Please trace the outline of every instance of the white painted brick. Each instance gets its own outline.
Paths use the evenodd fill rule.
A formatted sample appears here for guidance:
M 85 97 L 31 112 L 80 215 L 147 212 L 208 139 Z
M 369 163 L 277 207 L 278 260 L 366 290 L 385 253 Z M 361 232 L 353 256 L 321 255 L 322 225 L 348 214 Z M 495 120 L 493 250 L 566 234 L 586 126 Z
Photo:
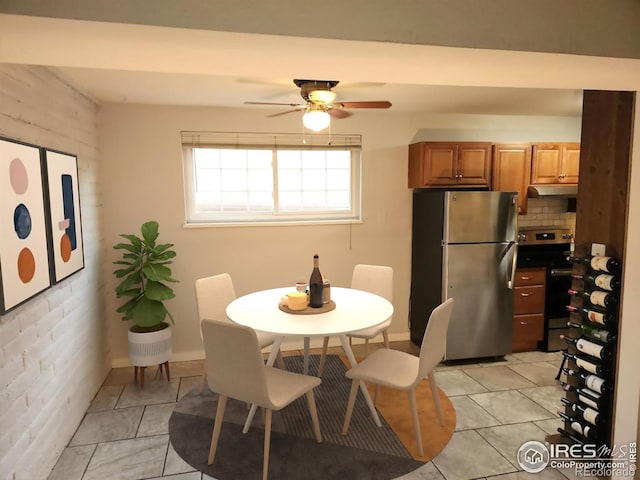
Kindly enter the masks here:
M 15 474 L 14 470 L 14 466 L 20 458 L 28 446 L 29 440 L 28 432 L 27 432 L 7 451 L 2 453 L 4 454 L 0 458 L 0 477 L 5 478 L 13 478 L 9 475 Z
M 21 331 L 25 331 L 40 318 L 48 313 L 49 309 L 48 304 L 43 297 L 40 296 L 32 301 L 21 307 L 17 317 Z
M 38 337 L 37 329 L 33 326 L 29 326 L 26 330 L 21 332 L 3 348 L 5 355 L 9 357 L 22 355 L 29 346 L 35 343 Z
M 46 313 L 46 314 L 39 318 L 36 324 L 37 332 L 40 337 L 46 335 L 50 336 L 50 333 L 54 325 L 61 320 L 62 316 L 62 306 L 60 306 Z
M 0 432 L 11 432 L 13 420 L 21 418 L 24 415 L 28 413 L 28 408 L 26 398 L 26 394 L 13 402 L 9 402 L 7 396 L 0 395 Z
M 44 354 L 50 347 L 52 344 L 51 336 L 47 334 L 44 336 L 38 337 L 36 341 L 27 347 L 23 356 L 26 369 L 33 364 L 37 364 L 40 369 L 40 361 Z
M 11 341 L 19 335 L 20 329 L 19 321 L 15 320 L 15 315 L 8 314 L 8 315 L 4 317 L 0 317 L 0 348 L 4 348 L 6 344 Z
M 10 358 L 8 362 L 2 364 L 0 368 L 0 389 L 2 390 L 6 389 L 9 385 L 19 374 L 23 372 L 25 368 L 23 358 L 22 356 L 15 356 Z
M 2 395 L 8 395 L 8 400 L 11 402 L 23 396 L 29 387 L 33 384 L 40 373 L 40 367 L 37 363 L 28 367 L 18 375 L 14 379 L 3 392 Z
M 52 310 L 59 305 L 60 305 L 69 297 L 71 293 L 70 288 L 67 283 L 63 283 L 57 285 L 48 291 L 47 300 L 49 304 L 49 309 Z
M 31 66 L 0 64 L 0 135 L 78 155 L 78 160 L 85 253 L 85 269 L 40 294 L 17 309 L 0 318 L 0 388 L 0 479 L 44 479 L 76 429 L 88 404 L 106 375 L 109 362 L 108 329 L 103 319 L 103 293 L 106 287 L 101 271 L 104 263 L 104 239 L 101 235 L 101 210 L 105 200 L 101 197 L 97 124 L 97 105 L 63 81 L 48 68 Z M 20 362 L 27 368 L 17 372 Z M 5 432 L 11 432 L 9 441 Z

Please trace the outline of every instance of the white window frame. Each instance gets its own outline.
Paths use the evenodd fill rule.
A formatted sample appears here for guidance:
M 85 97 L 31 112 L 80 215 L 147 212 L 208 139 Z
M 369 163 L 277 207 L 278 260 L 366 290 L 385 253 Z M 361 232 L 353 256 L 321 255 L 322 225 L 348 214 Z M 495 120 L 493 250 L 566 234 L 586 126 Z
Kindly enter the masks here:
M 317 223 L 355 223 L 362 221 L 361 208 L 361 135 L 311 135 L 243 133 L 211 132 L 181 132 L 182 142 L 185 209 L 185 226 L 250 225 L 283 225 Z M 273 212 L 198 212 L 195 204 L 196 190 L 196 174 L 193 156 L 193 148 L 231 148 L 243 150 L 254 149 L 270 150 L 272 152 L 273 192 Z M 277 210 L 278 200 L 278 183 L 276 150 L 345 150 L 351 153 L 350 173 L 350 210 L 299 212 L 282 212 Z

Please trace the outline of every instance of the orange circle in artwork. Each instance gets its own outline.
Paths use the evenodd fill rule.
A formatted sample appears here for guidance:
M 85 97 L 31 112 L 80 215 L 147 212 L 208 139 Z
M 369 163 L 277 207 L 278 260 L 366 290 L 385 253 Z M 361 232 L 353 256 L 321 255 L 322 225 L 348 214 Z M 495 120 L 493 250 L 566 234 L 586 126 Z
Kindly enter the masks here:
M 23 248 L 20 252 L 18 256 L 18 273 L 19 277 L 23 283 L 27 283 L 31 281 L 34 276 L 35 272 L 35 259 L 32 252 L 29 248 Z
M 72 252 L 71 245 L 71 240 L 67 234 L 63 234 L 60 241 L 60 254 L 62 259 L 65 263 L 69 261 Z

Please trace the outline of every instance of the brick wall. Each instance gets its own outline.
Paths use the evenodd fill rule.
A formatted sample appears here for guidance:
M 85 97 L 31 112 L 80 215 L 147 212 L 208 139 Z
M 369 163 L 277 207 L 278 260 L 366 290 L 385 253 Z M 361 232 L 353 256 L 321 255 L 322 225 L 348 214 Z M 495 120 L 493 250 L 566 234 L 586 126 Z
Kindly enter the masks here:
M 529 198 L 528 203 L 527 214 L 518 216 L 518 221 L 519 227 L 535 227 L 539 226 L 546 227 L 550 226 L 571 228 L 575 233 L 575 222 L 576 216 L 575 212 L 567 212 L 567 206 L 568 200 L 565 198 Z
M 80 196 L 86 268 L 0 318 L 0 480 L 15 479 L 33 480 L 46 478 L 59 455 L 73 434 L 110 367 L 107 327 L 102 314 L 102 292 L 104 283 L 100 276 L 100 263 L 103 256 L 100 220 L 102 202 L 99 189 L 98 137 L 96 124 L 97 104 L 76 90 L 47 68 L 4 64 L 0 64 L 0 136 L 11 138 L 77 155 L 79 165 Z

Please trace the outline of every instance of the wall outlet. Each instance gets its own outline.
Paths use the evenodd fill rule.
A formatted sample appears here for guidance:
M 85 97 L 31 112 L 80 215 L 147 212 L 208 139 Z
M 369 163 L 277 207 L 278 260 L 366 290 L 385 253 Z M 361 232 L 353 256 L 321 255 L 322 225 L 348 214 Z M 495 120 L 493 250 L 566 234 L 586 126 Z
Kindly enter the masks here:
M 591 255 L 594 256 L 606 256 L 606 246 L 605 244 L 593 243 L 591 249 Z

